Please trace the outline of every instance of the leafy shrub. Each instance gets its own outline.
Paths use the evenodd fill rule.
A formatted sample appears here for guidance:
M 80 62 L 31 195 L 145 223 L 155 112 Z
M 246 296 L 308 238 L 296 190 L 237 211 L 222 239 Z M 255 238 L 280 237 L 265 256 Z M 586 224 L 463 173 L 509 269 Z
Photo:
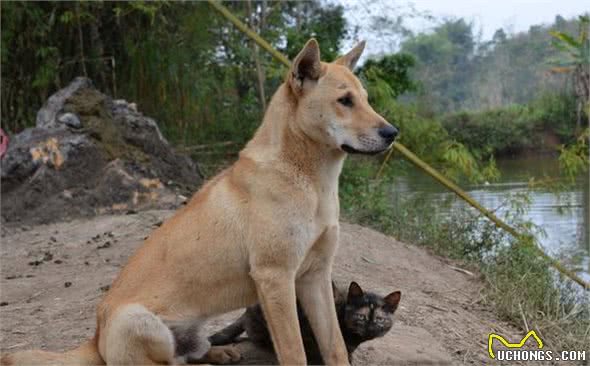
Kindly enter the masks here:
M 470 148 L 477 150 L 485 155 L 494 154 L 506 154 L 519 151 L 532 145 L 531 137 L 534 127 L 527 120 L 527 110 L 521 106 L 515 105 L 504 108 L 479 112 L 469 112 L 465 111 L 445 116 L 442 120 L 444 126 L 450 135 Z
M 483 111 L 465 111 L 447 115 L 442 118 L 442 123 L 449 135 L 469 148 L 485 157 L 493 154 L 497 156 L 517 153 L 526 149 L 553 148 L 553 146 L 545 145 L 542 132 L 554 132 L 562 142 L 573 141 L 576 120 L 575 103 L 573 96 L 565 94 L 552 94 L 546 93 L 527 105 L 515 105 Z

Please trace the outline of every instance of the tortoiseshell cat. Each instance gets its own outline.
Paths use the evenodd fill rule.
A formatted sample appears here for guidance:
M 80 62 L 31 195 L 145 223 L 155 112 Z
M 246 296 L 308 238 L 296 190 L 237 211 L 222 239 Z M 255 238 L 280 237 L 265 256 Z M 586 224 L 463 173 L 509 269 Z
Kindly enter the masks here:
M 393 315 L 397 308 L 401 297 L 401 291 L 393 292 L 384 297 L 368 292 L 364 292 L 356 282 L 351 282 L 346 297 L 333 284 L 335 301 L 338 319 L 350 360 L 352 354 L 361 343 L 385 335 L 391 328 L 393 324 Z M 246 331 L 250 340 L 263 347 L 272 350 L 272 342 L 260 305 L 255 305 L 247 308 L 244 314 L 239 317 L 236 321 L 208 338 L 212 345 L 223 345 L 231 343 L 241 334 Z M 300 320 L 301 330 L 308 364 L 324 364 L 320 352 L 309 323 L 300 306 L 298 304 L 298 316 Z

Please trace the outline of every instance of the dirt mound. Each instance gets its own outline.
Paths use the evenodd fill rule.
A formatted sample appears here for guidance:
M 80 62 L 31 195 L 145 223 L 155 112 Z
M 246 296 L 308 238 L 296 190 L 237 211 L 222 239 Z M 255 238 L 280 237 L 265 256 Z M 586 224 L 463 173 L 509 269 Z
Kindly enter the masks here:
M 28 129 L 13 137 L 1 164 L 2 202 L 2 222 L 46 223 L 73 217 L 86 216 L 107 212 L 137 210 L 149 208 L 170 208 L 178 204 L 203 181 L 195 163 L 188 157 L 175 153 L 161 133 L 155 121 L 138 112 L 134 104 L 121 100 L 114 100 L 96 90 L 88 78 L 76 78 L 70 85 L 51 96 L 37 114 L 36 127 Z
M 144 237 L 171 215 L 172 211 L 153 210 L 131 215 L 104 215 L 89 219 L 25 228 L 10 227 L 3 234 L 0 255 L 3 261 L 0 282 L 0 353 L 36 348 L 59 351 L 73 348 L 94 334 L 96 307 L 113 279 Z M 405 244 L 372 230 L 355 225 L 342 224 L 341 243 L 335 263 L 334 278 L 343 286 L 353 279 L 369 290 L 384 294 L 394 290 L 402 290 L 402 298 L 392 330 L 384 337 L 362 344 L 354 355 L 353 365 L 481 365 L 490 363 L 487 351 L 487 335 L 494 331 L 510 339 L 521 339 L 526 332 L 518 330 L 497 317 L 480 296 L 482 283 L 476 275 L 460 270 L 456 266 L 417 247 Z M 242 364 L 276 364 L 274 356 L 256 347 L 251 342 L 243 341 L 237 345 L 243 356 Z M 207 333 L 211 334 L 234 320 L 242 311 L 236 311 L 214 319 L 208 323 Z

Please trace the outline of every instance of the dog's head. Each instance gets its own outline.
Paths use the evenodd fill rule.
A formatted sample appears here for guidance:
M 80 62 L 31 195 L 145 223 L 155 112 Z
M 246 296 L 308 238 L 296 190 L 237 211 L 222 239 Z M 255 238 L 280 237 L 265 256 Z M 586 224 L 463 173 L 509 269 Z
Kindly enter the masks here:
M 319 143 L 350 153 L 374 154 L 386 150 L 393 142 L 398 133 L 398 129 L 390 124 L 369 105 L 367 92 L 352 71 L 364 49 L 365 43 L 361 42 L 347 54 L 331 63 L 321 62 L 319 46 L 315 39 L 310 39 L 293 62 L 287 81 L 297 103 L 297 121 L 304 133 Z

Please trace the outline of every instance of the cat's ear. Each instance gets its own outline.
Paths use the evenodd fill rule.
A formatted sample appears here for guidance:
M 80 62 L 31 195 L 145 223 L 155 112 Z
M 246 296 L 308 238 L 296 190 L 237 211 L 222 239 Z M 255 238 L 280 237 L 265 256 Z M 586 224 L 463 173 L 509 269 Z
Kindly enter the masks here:
M 352 281 L 349 286 L 348 295 L 348 299 L 349 301 L 353 299 L 361 297 L 364 295 L 363 291 L 358 283 Z
M 384 298 L 385 303 L 384 308 L 388 311 L 392 313 L 396 310 L 398 306 L 401 299 L 401 293 L 400 291 L 396 291 L 391 293 Z

